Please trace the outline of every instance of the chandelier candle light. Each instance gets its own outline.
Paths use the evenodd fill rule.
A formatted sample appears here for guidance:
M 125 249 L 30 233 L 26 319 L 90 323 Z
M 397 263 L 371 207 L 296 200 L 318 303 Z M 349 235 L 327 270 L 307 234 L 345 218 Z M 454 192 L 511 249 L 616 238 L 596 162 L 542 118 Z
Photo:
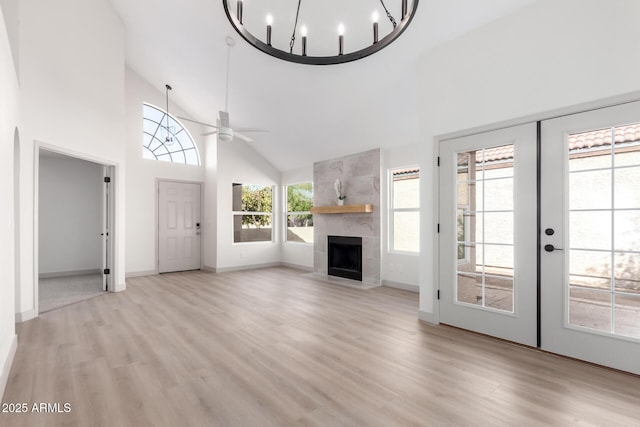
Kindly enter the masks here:
M 302 48 L 302 56 L 307 56 L 307 27 L 303 25 L 302 27 L 301 25 L 301 32 L 302 40 L 301 44 Z
M 378 43 L 379 34 L 378 23 L 379 19 L 379 15 L 378 11 L 374 11 L 372 15 L 373 27 L 373 42 L 374 44 Z
M 333 16 L 338 22 L 342 21 L 338 29 L 338 53 L 330 56 L 314 56 L 308 52 L 307 35 L 306 26 L 298 27 L 298 21 L 302 12 L 302 19 L 306 19 L 305 13 L 313 16 L 314 4 L 309 8 L 301 7 L 302 0 L 297 1 L 297 8 L 293 10 L 296 19 L 292 21 L 293 29 L 288 49 L 284 50 L 276 46 L 272 46 L 272 27 L 275 16 L 278 20 L 279 26 L 282 21 L 288 21 L 288 14 L 283 15 L 280 2 L 271 3 L 276 9 L 273 16 L 270 12 L 267 16 L 266 38 L 256 37 L 254 32 L 248 30 L 245 25 L 252 26 L 255 21 L 250 19 L 245 24 L 244 15 L 244 0 L 235 0 L 236 4 L 235 13 L 231 11 L 232 0 L 222 0 L 226 15 L 233 27 L 247 42 L 263 52 L 280 59 L 292 62 L 314 65 L 329 65 L 343 63 L 361 59 L 378 51 L 392 43 L 406 28 L 413 19 L 416 13 L 419 0 L 412 0 L 410 6 L 408 0 L 379 0 L 379 5 L 371 16 L 373 29 L 373 39 L 371 44 L 352 52 L 345 51 L 345 25 L 351 25 L 350 30 L 353 34 L 350 39 L 352 45 L 361 46 L 362 36 L 362 26 L 357 23 L 361 20 L 353 15 L 351 6 L 346 13 L 336 9 L 337 14 Z M 392 26 L 381 26 L 380 17 L 383 12 L 387 17 Z M 297 35 L 301 35 L 301 48 L 294 53 L 294 47 Z M 322 41 L 323 33 L 322 28 L 318 29 L 314 28 L 314 34 L 319 34 L 318 39 Z M 395 7 L 399 13 L 400 18 L 397 22 L 392 13 Z M 320 46 L 316 48 L 331 52 L 330 46 Z M 395 3 L 390 12 L 385 3 Z M 255 18 L 249 8 L 247 17 Z M 317 20 L 311 22 L 317 25 Z M 261 29 L 259 25 L 255 30 Z M 320 43 L 316 41 L 315 46 Z
M 237 18 L 241 25 L 242 23 L 243 25 L 243 0 L 237 0 L 237 10 L 236 14 Z
M 267 28 L 267 45 L 271 46 L 272 31 L 273 17 L 271 14 L 267 14 L 266 18 Z

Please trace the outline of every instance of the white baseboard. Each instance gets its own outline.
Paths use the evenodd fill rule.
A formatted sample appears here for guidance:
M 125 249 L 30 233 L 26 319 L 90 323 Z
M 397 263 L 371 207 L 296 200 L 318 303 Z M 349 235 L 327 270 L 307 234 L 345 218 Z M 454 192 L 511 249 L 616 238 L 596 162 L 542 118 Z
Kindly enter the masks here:
M 214 267 L 204 265 L 201 270 L 206 272 L 215 273 L 217 272 L 217 269 Z
M 216 273 L 222 273 L 236 271 L 248 270 L 265 268 L 278 267 L 282 266 L 282 263 L 278 262 L 270 263 L 258 264 L 248 265 L 236 266 L 230 267 L 216 268 Z
M 348 287 L 356 289 L 366 290 L 376 288 L 381 286 L 380 282 L 365 281 L 367 280 L 360 281 L 354 280 L 313 272 L 309 273 L 306 273 L 305 276 L 318 280 L 331 284 L 339 285 Z
M 125 278 L 131 278 L 147 276 L 154 275 L 158 273 L 154 270 L 148 270 L 148 271 L 128 272 L 125 273 Z
M 314 271 L 313 267 L 299 265 L 290 263 L 283 262 L 282 261 L 281 266 L 295 269 L 309 272 L 313 272 Z
M 55 278 L 63 277 L 76 276 L 96 274 L 101 274 L 101 269 L 88 269 L 80 270 L 64 271 L 56 272 L 40 273 L 39 276 L 40 279 Z
M 39 316 L 35 309 L 31 309 L 23 312 L 19 312 L 15 314 L 15 322 L 17 323 L 21 323 L 35 318 Z
M 434 324 L 439 324 L 439 323 L 435 318 L 435 317 L 434 313 L 419 310 L 418 315 L 419 320 L 429 323 Z
M 13 340 L 12 340 L 6 360 L 5 359 L 3 369 L 0 375 L 0 401 L 4 401 L 3 399 L 4 391 L 5 391 L 13 361 L 17 350 L 17 335 L 14 335 Z
M 393 288 L 419 293 L 420 289 L 418 285 L 414 285 L 397 282 L 385 280 L 382 280 L 382 286 Z

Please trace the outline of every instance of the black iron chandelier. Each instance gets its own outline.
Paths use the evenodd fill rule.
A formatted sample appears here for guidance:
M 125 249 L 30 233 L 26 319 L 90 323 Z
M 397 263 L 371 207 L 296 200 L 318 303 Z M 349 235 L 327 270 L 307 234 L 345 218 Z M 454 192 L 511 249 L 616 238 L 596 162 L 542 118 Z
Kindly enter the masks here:
M 263 52 L 280 59 L 303 64 L 326 65 L 345 63 L 366 57 L 386 47 L 402 34 L 412 20 L 417 10 L 418 0 L 387 0 L 388 7 L 383 0 L 372 0 L 356 2 L 340 1 L 341 6 L 363 8 L 370 4 L 370 10 L 350 15 L 357 29 L 353 38 L 358 40 L 355 51 L 346 48 L 346 24 L 340 20 L 334 31 L 331 20 L 320 28 L 314 28 L 315 40 L 311 36 L 311 32 L 305 22 L 305 18 L 311 18 L 314 23 L 325 20 L 326 16 L 325 11 L 330 8 L 325 0 L 318 0 L 302 4 L 302 0 L 297 0 L 297 9 L 283 13 L 282 9 L 273 13 L 267 12 L 270 2 L 275 7 L 282 7 L 283 1 L 266 2 L 263 0 L 223 0 L 223 5 L 227 16 L 234 29 L 250 44 Z M 274 37 L 275 21 L 283 24 L 278 27 L 279 40 Z M 365 39 L 363 20 L 370 22 Z M 386 15 L 388 21 L 383 24 L 379 22 L 381 14 Z M 283 37 L 286 32 L 286 42 Z M 332 10 L 334 15 L 339 13 Z M 311 9 L 320 7 L 325 9 Z

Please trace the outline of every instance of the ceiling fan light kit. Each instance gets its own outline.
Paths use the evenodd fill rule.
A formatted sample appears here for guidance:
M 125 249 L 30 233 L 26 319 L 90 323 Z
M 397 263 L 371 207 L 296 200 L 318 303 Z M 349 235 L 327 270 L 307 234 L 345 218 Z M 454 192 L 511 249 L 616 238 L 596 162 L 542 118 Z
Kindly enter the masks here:
M 165 128 L 166 134 L 164 143 L 167 147 L 173 145 L 174 141 L 173 137 L 173 133 L 169 124 L 169 91 L 173 90 L 169 84 L 165 84 L 166 102 L 166 126 Z
M 224 127 L 220 127 L 222 128 L 219 128 L 217 133 L 218 135 L 218 139 L 221 141 L 225 142 L 229 142 L 233 140 L 234 134 L 233 129 Z
M 243 4 L 245 0 L 236 0 L 236 9 L 234 14 L 231 10 L 231 0 L 222 0 L 226 15 L 231 24 L 244 40 L 259 50 L 274 57 L 291 62 L 314 65 L 328 65 L 344 63 L 357 60 L 368 56 L 386 47 L 401 35 L 412 21 L 417 9 L 419 0 L 412 0 L 411 8 L 409 8 L 408 0 L 401 0 L 400 11 L 401 20 L 397 22 L 385 5 L 384 0 L 379 0 L 394 29 L 380 39 L 378 21 L 380 16 L 376 10 L 373 16 L 373 41 L 371 45 L 359 50 L 351 52 L 345 52 L 345 44 L 344 25 L 340 24 L 338 32 L 338 48 L 335 55 L 329 56 L 316 56 L 308 55 L 307 48 L 308 37 L 306 27 L 301 27 L 302 44 L 300 54 L 294 52 L 294 47 L 298 30 L 298 21 L 302 0 L 298 0 L 293 31 L 290 41 L 289 52 L 272 46 L 273 17 L 270 13 L 267 17 L 267 28 L 265 42 L 248 30 L 244 24 L 245 12 L 251 13 L 249 8 L 246 12 Z

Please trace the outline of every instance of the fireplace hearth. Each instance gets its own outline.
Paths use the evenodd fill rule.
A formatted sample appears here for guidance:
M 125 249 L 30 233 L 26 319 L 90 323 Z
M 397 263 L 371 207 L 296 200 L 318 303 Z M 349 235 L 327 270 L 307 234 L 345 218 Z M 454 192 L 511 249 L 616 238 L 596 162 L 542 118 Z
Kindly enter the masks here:
M 328 275 L 340 277 L 360 281 L 362 281 L 362 237 L 332 236 L 328 236 Z

